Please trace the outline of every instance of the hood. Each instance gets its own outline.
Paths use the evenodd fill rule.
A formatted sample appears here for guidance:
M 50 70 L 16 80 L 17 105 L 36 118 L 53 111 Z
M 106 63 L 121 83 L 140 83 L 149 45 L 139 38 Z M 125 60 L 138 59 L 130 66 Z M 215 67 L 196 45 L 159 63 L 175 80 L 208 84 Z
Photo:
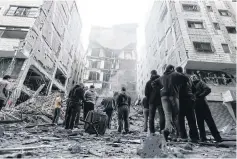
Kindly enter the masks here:
M 164 75 L 168 75 L 174 72 L 174 70 L 170 71 L 172 70 L 168 70 L 164 72 Z
M 150 80 L 153 81 L 159 78 L 161 76 L 157 75 L 155 76 L 151 76 Z

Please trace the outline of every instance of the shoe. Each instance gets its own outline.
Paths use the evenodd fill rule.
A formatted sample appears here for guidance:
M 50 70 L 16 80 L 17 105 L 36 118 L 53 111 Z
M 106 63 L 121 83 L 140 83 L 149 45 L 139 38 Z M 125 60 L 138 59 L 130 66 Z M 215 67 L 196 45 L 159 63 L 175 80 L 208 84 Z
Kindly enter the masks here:
M 191 139 L 191 142 L 194 143 L 198 143 L 198 139 Z
M 218 138 L 214 140 L 217 142 L 222 142 L 223 141 L 222 138 Z
M 201 138 L 200 141 L 203 142 L 207 142 L 207 138 Z
M 163 130 L 162 133 L 167 143 L 168 140 L 168 137 L 170 133 L 168 130 Z
M 147 128 L 146 130 L 145 128 L 143 132 L 147 132 Z

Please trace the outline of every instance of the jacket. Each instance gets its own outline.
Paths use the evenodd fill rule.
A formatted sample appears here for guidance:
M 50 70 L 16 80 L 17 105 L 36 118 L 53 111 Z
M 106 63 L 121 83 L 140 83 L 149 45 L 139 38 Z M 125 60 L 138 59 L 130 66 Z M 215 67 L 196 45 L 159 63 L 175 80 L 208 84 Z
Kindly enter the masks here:
M 200 80 L 195 81 L 193 82 L 195 87 L 195 96 L 197 100 L 201 99 L 205 99 L 206 96 L 211 93 L 211 89 L 202 81 Z
M 131 104 L 131 97 L 129 96 L 124 92 L 123 92 L 119 94 L 117 100 L 117 106 L 120 107 L 126 105 L 126 106 L 130 106 Z
M 93 90 L 90 90 L 86 91 L 86 92 L 84 97 L 86 102 L 89 102 L 95 104 L 98 97 L 97 93 Z
M 186 84 L 189 80 L 189 78 L 188 77 L 177 72 L 171 71 L 165 71 L 163 75 L 158 79 L 157 79 L 154 81 L 155 85 L 161 85 L 163 87 L 160 92 L 161 93 L 161 97 L 166 96 L 173 96 L 179 98 L 179 94 L 180 88 L 183 84 Z
M 4 79 L 0 80 L 0 100 L 6 101 L 5 100 L 7 99 L 8 95 L 8 86 L 10 82 L 9 82 L 6 80 L 2 80 Z
M 104 105 L 104 111 L 103 109 L 104 112 L 109 111 L 113 111 L 115 107 L 115 102 L 113 98 L 111 97 L 110 97 L 103 99 L 104 100 L 100 103 L 103 105 Z
M 68 100 L 73 101 L 71 102 L 82 103 L 83 100 L 84 102 L 84 92 L 83 88 L 79 87 L 76 87 L 72 89 L 69 93 Z
M 195 101 L 195 94 L 194 96 L 195 91 L 195 87 L 193 83 L 189 77 L 187 76 L 189 78 L 188 82 L 182 85 L 180 89 L 179 96 L 180 99 L 190 99 L 194 101 Z M 186 74 L 181 74 L 184 75 Z
M 159 79 L 160 76 L 159 75 L 151 77 L 149 81 L 146 83 L 145 90 L 145 95 L 147 98 L 149 104 L 154 104 L 156 105 L 159 104 L 157 105 L 161 104 L 160 92 L 161 86 L 159 83 L 156 83 L 156 85 L 152 85 L 152 82 Z

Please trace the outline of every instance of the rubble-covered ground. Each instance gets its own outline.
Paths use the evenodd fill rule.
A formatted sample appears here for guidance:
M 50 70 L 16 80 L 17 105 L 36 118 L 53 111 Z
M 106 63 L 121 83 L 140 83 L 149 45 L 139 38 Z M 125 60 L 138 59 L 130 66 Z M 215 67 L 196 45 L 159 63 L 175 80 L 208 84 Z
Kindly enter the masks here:
M 153 157 L 203 158 L 236 158 L 236 146 L 235 135 L 222 135 L 224 139 L 233 140 L 235 141 L 224 141 L 223 143 L 216 145 L 213 143 L 200 144 L 195 144 L 187 142 L 174 142 L 166 143 L 160 135 L 150 136 L 147 133 L 143 132 L 143 118 L 141 112 L 142 111 L 131 109 L 130 118 L 130 126 L 131 134 L 119 134 L 116 130 L 117 121 L 115 116 L 112 122 L 112 130 L 107 129 L 105 135 L 101 136 L 91 135 L 85 133 L 82 123 L 76 128 L 73 131 L 65 130 L 62 125 L 52 125 L 46 123 L 50 123 L 50 117 L 42 117 L 43 114 L 38 114 L 42 118 L 34 118 L 41 121 L 34 123 L 32 117 L 28 118 L 27 122 L 14 123 L 10 124 L 0 124 L 0 158 L 42 158 L 40 157 L 57 158 L 59 157 L 64 158 L 89 157 L 102 157 L 117 158 L 119 157 L 124 158 Z M 9 119 L 5 117 L 4 120 Z M 11 113 L 15 115 L 17 113 Z

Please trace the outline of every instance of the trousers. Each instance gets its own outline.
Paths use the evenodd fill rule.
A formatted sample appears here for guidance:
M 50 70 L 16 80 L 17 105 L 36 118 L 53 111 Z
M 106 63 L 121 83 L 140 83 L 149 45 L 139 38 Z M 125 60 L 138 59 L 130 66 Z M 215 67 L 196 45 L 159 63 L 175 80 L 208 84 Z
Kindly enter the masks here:
M 149 113 L 149 109 L 145 108 L 143 109 L 144 123 L 144 131 L 147 131 L 148 127 L 148 121 Z
M 195 114 L 194 109 L 194 101 L 190 99 L 180 98 L 180 103 L 179 118 L 178 116 L 179 123 L 180 137 L 184 139 L 188 138 L 187 133 L 185 126 L 185 116 L 187 120 L 188 121 L 189 129 L 189 136 L 191 139 L 198 140 L 199 138 L 198 130 L 197 127 Z
M 125 127 L 126 128 L 124 128 L 126 133 L 127 132 L 129 131 L 129 106 L 125 105 L 123 106 L 118 107 L 118 122 L 119 128 L 118 126 L 118 131 L 121 132 L 123 128 L 123 122 Z
M 107 126 L 110 130 L 111 127 L 111 122 L 112 118 L 113 110 L 106 110 L 105 112 L 108 117 L 108 121 Z
M 76 116 L 81 109 L 81 107 L 78 102 L 73 102 L 72 101 L 68 102 L 69 105 L 67 107 L 66 124 L 65 122 L 66 126 L 65 128 L 68 129 L 73 129 L 75 122 Z
M 54 119 L 53 117 L 52 123 L 54 123 L 58 124 L 58 122 L 60 114 L 61 109 L 59 108 L 55 108 L 54 113 Z
M 155 118 L 156 110 L 158 107 L 159 119 L 160 131 L 164 129 L 165 127 L 165 118 L 164 111 L 161 104 L 149 104 L 149 125 L 150 133 L 155 133 L 155 124 L 154 122 Z
M 201 140 L 206 140 L 206 135 L 204 122 L 206 122 L 208 127 L 211 132 L 212 135 L 216 141 L 218 141 L 222 140 L 222 139 L 217 128 L 208 105 L 206 100 L 204 99 L 197 99 L 195 103 L 195 111 L 197 119 L 198 129 L 199 127 L 200 136 Z
M 0 112 L 1 110 L 4 106 L 5 101 L 4 100 L 0 100 Z
M 178 122 L 179 105 L 179 99 L 173 96 L 164 96 L 162 97 L 161 98 L 162 104 L 165 116 L 165 130 L 175 136 L 178 137 L 179 133 L 178 127 L 179 129 Z

